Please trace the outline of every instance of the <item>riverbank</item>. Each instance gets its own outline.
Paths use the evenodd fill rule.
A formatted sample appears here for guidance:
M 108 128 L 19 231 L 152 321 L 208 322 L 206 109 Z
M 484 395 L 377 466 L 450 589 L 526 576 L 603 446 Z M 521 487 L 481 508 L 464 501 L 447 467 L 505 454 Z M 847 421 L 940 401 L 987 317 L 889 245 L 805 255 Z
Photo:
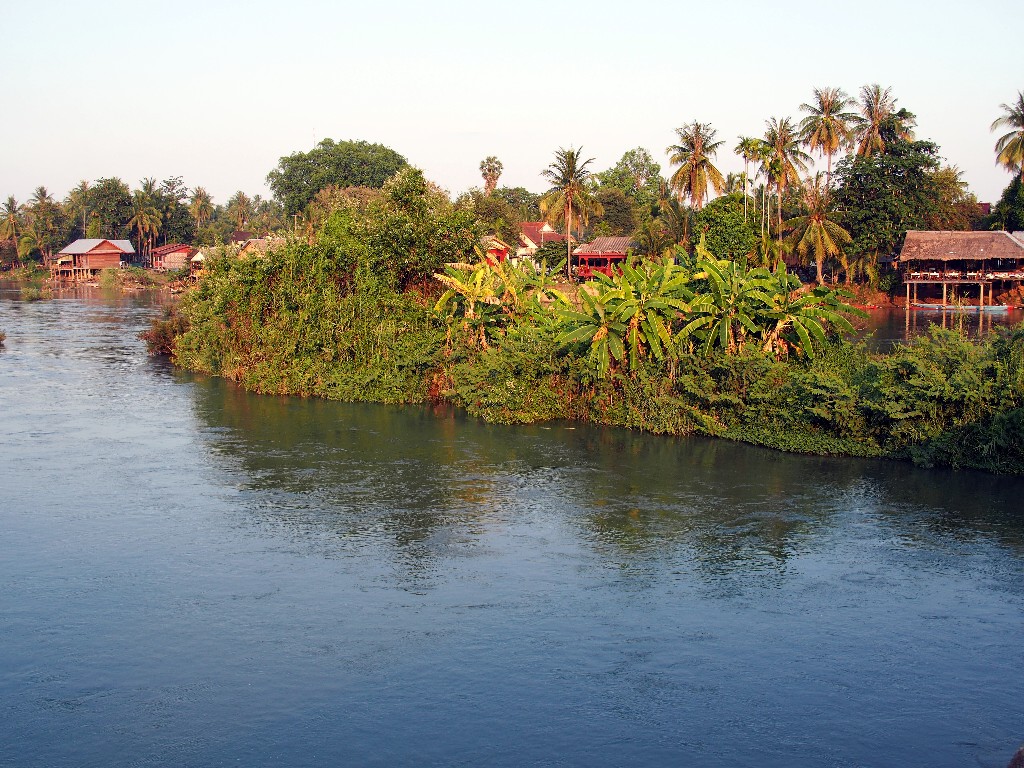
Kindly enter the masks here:
M 884 353 L 833 336 L 812 356 L 770 354 L 750 345 L 742 350 L 681 348 L 660 357 L 649 354 L 600 372 L 592 345 L 568 342 L 554 312 L 542 310 L 527 321 L 490 325 L 446 319 L 433 308 L 437 296 L 417 290 L 399 291 L 391 284 L 364 276 L 343 283 L 336 254 L 297 244 L 252 261 L 223 260 L 211 264 L 206 279 L 146 335 L 153 350 L 166 352 L 182 368 L 232 379 L 253 392 L 388 403 L 446 402 L 493 423 L 532 423 L 564 419 L 625 427 L 661 434 L 721 437 L 792 452 L 911 460 L 922 466 L 946 466 L 1015 474 L 1024 473 L 1024 329 L 1002 330 L 975 341 L 955 330 L 937 329 Z

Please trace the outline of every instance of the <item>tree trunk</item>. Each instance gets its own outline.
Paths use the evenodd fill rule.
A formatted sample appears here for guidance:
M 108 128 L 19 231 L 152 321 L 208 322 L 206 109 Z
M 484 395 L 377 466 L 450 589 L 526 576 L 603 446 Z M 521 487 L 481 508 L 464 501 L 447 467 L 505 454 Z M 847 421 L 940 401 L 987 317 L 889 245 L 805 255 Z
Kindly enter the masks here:
M 572 253 L 571 237 L 572 207 L 572 202 L 571 197 L 567 197 L 566 206 L 566 225 L 567 247 L 567 277 L 570 282 L 572 281 L 572 263 L 571 259 Z

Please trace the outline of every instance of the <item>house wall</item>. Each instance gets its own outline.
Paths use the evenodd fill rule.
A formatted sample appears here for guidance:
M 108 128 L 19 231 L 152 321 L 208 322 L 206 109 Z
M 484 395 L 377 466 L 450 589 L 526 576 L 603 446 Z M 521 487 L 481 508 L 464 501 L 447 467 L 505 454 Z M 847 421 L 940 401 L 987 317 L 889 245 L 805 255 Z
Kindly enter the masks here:
M 121 251 L 117 250 L 95 250 L 79 256 L 78 266 L 96 270 L 108 268 L 116 268 L 120 266 L 120 262 L 123 255 Z
M 176 270 L 184 268 L 188 262 L 188 256 L 190 249 L 186 248 L 181 250 L 175 251 L 165 255 L 163 259 L 163 268 L 170 270 Z

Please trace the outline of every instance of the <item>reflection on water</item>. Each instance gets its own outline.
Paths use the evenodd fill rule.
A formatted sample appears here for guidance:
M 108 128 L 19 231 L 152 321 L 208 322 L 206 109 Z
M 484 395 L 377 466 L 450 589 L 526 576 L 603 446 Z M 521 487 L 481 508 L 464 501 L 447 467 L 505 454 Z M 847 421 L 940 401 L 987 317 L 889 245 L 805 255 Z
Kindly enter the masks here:
M 0 740 L 0 764 L 26 766 L 123 764 L 598 765 L 1004 765 L 1019 737 L 1020 631 L 1024 617 L 1024 526 L 1020 512 L 1022 480 L 872 461 L 793 456 L 723 441 L 674 439 L 566 423 L 510 427 L 485 425 L 449 409 L 365 405 L 249 395 L 228 382 L 189 375 L 146 357 L 136 334 L 160 308 L 150 299 L 88 296 L 28 304 L 0 295 L 0 325 L 9 335 L 0 364 L 4 555 L 0 560 L 0 694 L 10 739 Z
M 1002 313 L 948 312 L 916 309 L 907 310 L 899 307 L 886 307 L 869 310 L 869 317 L 855 321 L 861 335 L 867 339 L 870 348 L 877 351 L 888 351 L 896 343 L 927 332 L 928 328 L 934 326 L 959 331 L 972 338 L 981 338 L 994 329 L 1018 324 L 1024 321 L 1024 310 L 1017 308 Z

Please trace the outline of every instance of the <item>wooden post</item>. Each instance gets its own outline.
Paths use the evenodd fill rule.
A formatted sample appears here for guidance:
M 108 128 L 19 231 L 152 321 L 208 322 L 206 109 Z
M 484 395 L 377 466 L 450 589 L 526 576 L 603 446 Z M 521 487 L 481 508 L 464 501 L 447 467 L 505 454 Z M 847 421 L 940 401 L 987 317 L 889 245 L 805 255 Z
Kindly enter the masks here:
M 947 284 L 944 280 L 942 284 L 943 290 L 943 294 L 942 303 L 945 308 L 947 301 Z

